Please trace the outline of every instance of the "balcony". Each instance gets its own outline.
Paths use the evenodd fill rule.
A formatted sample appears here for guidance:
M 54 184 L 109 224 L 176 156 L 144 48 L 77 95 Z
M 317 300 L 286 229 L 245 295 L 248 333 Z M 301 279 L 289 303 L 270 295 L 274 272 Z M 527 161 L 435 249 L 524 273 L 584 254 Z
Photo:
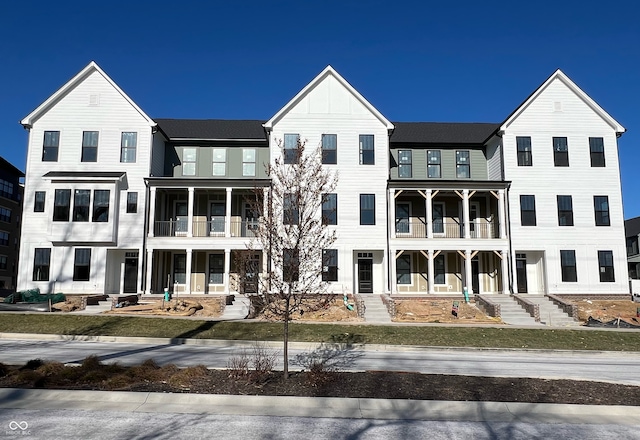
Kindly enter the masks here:
M 416 219 L 396 219 L 396 223 L 395 238 L 418 238 L 423 239 L 427 238 L 427 226 L 422 220 Z M 454 239 L 465 238 L 465 229 L 463 223 L 451 220 L 449 221 L 436 220 L 432 224 L 433 239 Z M 469 238 L 474 239 L 488 239 L 499 238 L 499 224 L 495 221 L 475 221 L 470 223 L 470 229 Z
M 192 237 L 255 237 L 255 231 L 259 225 L 259 220 L 250 219 L 252 220 L 231 219 L 228 234 L 226 228 L 226 217 L 213 217 L 209 220 L 194 220 L 192 223 Z M 188 220 L 180 218 L 175 220 L 159 221 L 154 221 L 154 237 L 188 237 Z

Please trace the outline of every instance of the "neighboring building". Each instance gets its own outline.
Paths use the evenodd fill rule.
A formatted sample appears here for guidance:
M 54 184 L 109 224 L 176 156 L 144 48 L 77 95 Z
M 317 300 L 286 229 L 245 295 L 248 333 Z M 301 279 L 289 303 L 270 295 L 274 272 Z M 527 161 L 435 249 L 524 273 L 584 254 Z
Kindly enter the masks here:
M 22 204 L 23 188 L 19 181 L 25 175 L 21 171 L 0 156 L 0 291 L 15 291 L 18 269 L 18 259 L 20 244 L 20 234 L 22 218 Z
M 186 293 L 254 293 L 258 274 L 267 267 L 266 254 L 258 251 L 249 258 L 236 258 L 245 252 L 261 213 L 253 212 L 245 199 L 262 187 L 266 197 L 271 183 L 264 166 L 281 155 L 295 157 L 298 138 L 322 147 L 324 163 L 338 174 L 338 186 L 325 202 L 338 238 L 331 253 L 327 277 L 334 292 L 431 294 L 476 293 L 626 293 L 627 288 L 620 180 L 617 158 L 617 138 L 625 130 L 560 71 L 554 73 L 502 123 L 466 123 L 390 122 L 331 67 L 327 67 L 268 121 L 150 119 L 93 62 L 21 122 L 30 130 L 26 185 L 25 225 L 37 232 L 25 238 L 18 286 L 66 292 L 159 293 L 165 288 Z M 240 285 L 238 273 L 249 274 Z
M 627 255 L 628 267 L 628 276 L 630 283 L 631 292 L 640 295 L 640 249 L 639 245 L 640 237 L 640 217 L 636 217 L 625 221 L 625 231 Z

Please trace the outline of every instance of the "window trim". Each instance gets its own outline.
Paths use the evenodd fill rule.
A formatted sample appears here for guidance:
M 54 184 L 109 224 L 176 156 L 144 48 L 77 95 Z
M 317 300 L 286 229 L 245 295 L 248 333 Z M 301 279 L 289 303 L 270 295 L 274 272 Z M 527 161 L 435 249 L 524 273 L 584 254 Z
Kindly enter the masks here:
M 45 130 L 43 134 L 43 143 L 42 162 L 57 162 L 59 155 L 60 131 Z M 53 145 L 47 145 L 47 136 L 49 133 L 49 142 L 51 142 L 51 138 L 55 132 L 54 140 L 56 141 L 51 144 Z M 51 155 L 51 157 L 47 156 Z
M 51 248 L 35 248 L 34 251 L 33 269 L 32 276 L 32 281 L 38 282 L 45 281 L 49 281 L 50 276 L 51 254 Z M 38 264 L 38 257 L 39 251 L 46 251 L 40 260 L 42 260 L 42 264 Z M 46 271 L 42 268 L 46 267 Z M 37 271 L 40 269 L 40 272 Z
M 283 196 L 283 225 L 298 225 L 300 220 L 299 215 L 299 203 L 298 194 L 294 193 L 285 193 Z
M 412 149 L 398 149 L 398 178 L 412 178 Z M 408 153 L 408 162 L 403 164 L 402 153 Z M 404 167 L 408 167 L 408 175 L 402 175 L 401 171 Z
M 181 164 L 182 172 L 182 176 L 197 176 L 198 149 L 195 147 L 183 147 L 182 152 Z M 188 151 L 194 151 L 194 156 L 193 160 L 187 160 L 185 153 Z M 186 173 L 185 170 L 187 164 L 189 165 L 193 165 L 193 173 Z
M 569 167 L 568 137 L 552 137 L 552 144 L 554 155 L 554 167 Z
M 442 161 L 441 156 L 441 150 L 427 150 L 427 178 L 432 178 L 436 179 L 438 178 L 442 178 L 441 165 Z M 437 162 L 431 163 L 430 158 L 431 160 L 431 153 L 437 153 Z M 437 167 L 437 176 L 431 176 L 430 173 L 431 167 Z
M 299 281 L 300 271 L 300 264 L 299 253 L 298 249 L 284 248 L 282 258 L 282 271 L 283 281 L 286 283 L 293 283 Z
M 110 200 L 111 190 L 97 189 L 93 191 L 92 219 L 92 222 L 104 223 L 109 222 Z M 103 197 L 98 197 L 98 194 L 106 194 L 106 205 Z
M 212 157 L 212 176 L 217 177 L 223 177 L 227 176 L 227 148 L 222 147 L 218 148 L 214 147 L 211 151 Z M 216 173 L 216 165 L 222 165 L 222 173 Z M 216 157 L 216 151 L 223 152 L 222 159 Z
M 557 195 L 557 204 L 558 222 L 558 226 L 574 226 L 573 206 L 572 201 L 572 195 Z M 561 197 L 566 201 L 568 200 L 569 210 L 565 209 L 561 209 Z M 564 224 L 562 223 L 564 218 Z
M 174 285 L 178 284 L 179 285 L 186 285 L 186 279 L 187 275 L 186 270 L 186 266 L 187 253 L 174 253 L 172 260 L 172 280 Z M 183 265 L 181 261 L 178 265 L 179 260 L 183 260 L 184 264 L 184 272 L 177 272 L 179 266 Z M 178 283 L 176 275 L 184 275 L 184 280 L 180 280 L 182 281 Z M 183 268 L 181 267 L 180 266 L 181 271 Z
M 138 201 L 138 192 L 127 192 L 126 209 L 126 213 L 137 213 Z
M 615 282 L 615 264 L 613 258 L 613 251 L 609 250 L 599 250 L 598 253 L 599 277 L 599 282 Z M 611 264 L 607 264 L 607 259 L 611 259 Z
M 256 175 L 257 149 L 253 148 L 242 148 L 242 156 L 243 160 L 242 167 L 242 173 L 243 177 L 255 177 Z M 247 160 L 247 152 L 253 152 L 253 161 Z M 247 166 L 252 165 L 253 171 L 249 173 L 247 170 Z
M 372 134 L 359 134 L 359 165 L 375 165 L 375 136 Z M 371 139 L 371 148 L 368 147 L 368 142 L 366 143 L 363 141 Z
M 46 191 L 35 191 L 34 196 L 34 203 L 33 212 L 45 212 L 46 200 Z M 39 200 L 39 196 L 42 196 L 42 200 Z
M 300 145 L 301 147 L 300 137 L 299 133 L 284 133 L 283 158 L 284 164 L 294 164 L 298 163 L 299 159 Z M 295 146 L 292 145 L 295 140 Z
M 87 131 L 83 131 L 82 139 L 81 156 L 81 162 L 98 162 L 98 148 L 99 144 L 100 132 L 96 130 L 89 130 Z M 86 138 L 88 136 L 92 136 L 92 134 L 95 134 L 95 145 L 85 144 Z M 91 138 L 88 140 L 93 141 Z
M 74 262 L 73 277 L 73 281 L 82 281 L 86 282 L 91 280 L 91 248 L 74 248 Z M 86 268 L 86 275 L 80 271 L 84 268 Z M 86 262 L 83 260 L 88 257 L 88 261 Z M 83 257 L 79 263 L 79 257 Z
M 456 150 L 456 179 L 471 179 L 471 169 L 470 167 L 471 163 L 471 159 L 470 150 L 466 149 L 467 150 Z M 466 176 L 461 176 L 460 169 L 467 169 Z M 462 163 L 461 159 L 464 155 L 461 153 L 466 153 L 466 163 Z
M 595 226 L 610 226 L 611 224 L 610 214 L 609 201 L 608 196 L 604 195 L 593 195 L 594 207 L 594 216 Z M 606 210 L 602 209 L 597 209 L 599 208 L 598 199 L 603 199 L 606 204 Z
M 577 263 L 575 254 L 575 250 L 560 250 L 560 256 L 561 276 L 562 282 L 577 282 Z M 566 264 L 571 262 L 574 264 Z
M 91 196 L 91 190 L 87 189 L 73 189 L 73 198 L 72 221 L 75 222 L 88 222 L 90 218 Z M 86 204 L 84 203 L 86 200 Z
M 443 286 L 447 285 L 447 258 L 445 253 L 439 253 L 434 259 L 434 276 L 433 283 L 434 287 L 437 286 Z M 438 259 L 442 259 L 442 272 L 441 274 L 443 278 L 443 282 L 437 282 L 438 276 L 439 275 L 438 270 L 438 266 L 436 263 Z
M 517 162 L 517 166 L 526 166 L 528 167 L 533 166 L 532 153 L 532 144 L 530 136 L 516 136 Z
M 396 258 L 396 286 L 413 286 L 413 261 L 412 254 L 407 253 L 403 254 Z M 402 273 L 398 264 L 401 259 L 406 260 L 408 257 L 408 268 L 402 268 Z M 408 276 L 408 282 L 404 281 L 401 282 L 401 276 Z
M 360 211 L 360 225 L 376 225 L 375 194 L 360 194 L 360 208 L 359 213 Z M 364 209 L 363 207 L 363 203 L 367 198 L 373 202 L 373 208 L 369 209 L 370 208 Z M 365 223 L 363 221 L 364 214 L 369 212 L 373 213 L 372 214 L 372 221 Z
M 52 221 L 60 221 L 67 222 L 70 220 L 71 202 L 71 189 L 54 189 L 54 205 Z M 62 197 L 63 193 L 66 197 L 66 204 L 60 204 L 57 202 L 61 202 L 64 200 L 59 200 L 58 196 Z
M 520 208 L 521 226 L 537 226 L 537 219 L 536 210 L 535 195 L 520 195 L 519 199 L 520 201 Z M 531 200 L 533 203 L 533 209 L 523 209 L 523 200 Z M 528 218 L 524 213 L 532 213 L 532 218 Z
M 121 148 L 120 163 L 136 163 L 137 159 L 137 132 L 130 132 L 121 132 Z M 126 137 L 132 135 L 133 145 L 124 145 L 128 142 L 124 141 Z M 129 154 L 133 156 L 132 158 L 129 158 Z
M 322 196 L 322 225 L 337 225 L 337 207 L 337 193 L 323 193 Z
M 591 167 L 606 167 L 605 149 L 603 137 L 589 137 L 590 163 Z
M 322 163 L 326 165 L 333 165 L 337 164 L 337 134 L 322 134 L 321 137 Z M 324 139 L 333 139 L 333 142 L 326 144 Z
M 224 267 L 225 263 L 225 253 L 218 253 L 214 252 L 209 254 L 208 259 L 208 266 L 207 271 L 208 269 L 207 284 L 210 285 L 224 285 L 224 275 L 225 271 Z M 221 257 L 222 265 L 221 272 L 211 270 L 213 269 L 220 270 L 220 268 L 212 266 L 213 260 Z M 221 277 L 216 277 L 221 279 L 220 282 L 212 282 L 212 275 L 217 275 L 215 276 L 221 275 Z
M 338 249 L 322 249 L 322 282 L 338 282 Z

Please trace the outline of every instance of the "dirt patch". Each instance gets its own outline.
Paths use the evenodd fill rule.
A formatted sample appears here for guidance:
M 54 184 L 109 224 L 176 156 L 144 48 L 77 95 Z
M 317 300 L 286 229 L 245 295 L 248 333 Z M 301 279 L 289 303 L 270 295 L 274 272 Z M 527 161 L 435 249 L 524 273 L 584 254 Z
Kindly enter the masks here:
M 224 308 L 223 298 L 201 298 L 195 299 L 191 298 L 187 299 L 178 298 L 170 301 L 154 300 L 147 301 L 133 305 L 120 308 L 115 308 L 104 313 L 106 314 L 122 314 L 145 315 L 168 316 L 185 316 L 208 317 L 218 317 L 222 315 Z
M 580 321 L 587 321 L 590 316 L 595 319 L 605 322 L 619 318 L 633 324 L 639 324 L 633 320 L 636 316 L 638 308 L 640 308 L 640 303 L 636 303 L 632 301 L 616 300 L 598 300 L 594 301 L 588 300 L 574 301 L 578 308 L 578 316 Z
M 52 305 L 52 310 L 57 311 L 66 312 L 70 312 L 83 309 L 84 308 L 83 301 L 83 296 L 73 295 L 75 296 L 65 295 L 65 301 L 53 304 Z
M 298 321 L 302 322 L 306 321 L 321 322 L 358 322 L 363 320 L 358 317 L 354 304 L 353 310 L 349 310 L 340 296 L 340 298 L 334 297 L 328 302 L 321 300 L 315 301 L 311 299 L 305 302 L 305 304 L 302 308 L 302 313 L 298 312 L 292 315 L 292 321 Z M 265 309 L 259 312 L 256 316 L 257 319 L 261 319 L 269 321 L 277 321 L 278 317 L 274 312 Z M 353 305 L 353 301 L 348 302 Z
M 425 300 L 415 299 L 397 300 L 396 298 L 395 303 L 396 314 L 392 321 L 401 322 L 422 322 L 445 323 L 502 323 L 501 319 L 488 316 L 472 304 L 468 304 L 458 300 L 457 310 L 454 310 L 454 301 L 450 300 Z

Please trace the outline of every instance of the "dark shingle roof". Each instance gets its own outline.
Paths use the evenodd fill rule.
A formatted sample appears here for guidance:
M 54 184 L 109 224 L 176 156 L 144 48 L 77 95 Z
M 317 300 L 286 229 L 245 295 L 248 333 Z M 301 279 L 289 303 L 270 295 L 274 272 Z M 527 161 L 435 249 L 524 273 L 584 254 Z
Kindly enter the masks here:
M 625 237 L 632 237 L 636 236 L 640 234 L 640 217 L 635 217 L 624 222 L 625 230 Z
M 154 119 L 157 123 L 161 131 L 170 139 L 222 140 L 226 139 L 266 140 L 266 136 L 262 125 L 264 121 L 254 120 L 225 120 L 209 119 L 205 120 L 183 119 Z
M 500 126 L 500 124 L 494 123 L 451 123 L 429 122 L 392 122 L 396 127 L 390 139 L 391 143 L 417 143 L 440 144 L 483 144 Z

